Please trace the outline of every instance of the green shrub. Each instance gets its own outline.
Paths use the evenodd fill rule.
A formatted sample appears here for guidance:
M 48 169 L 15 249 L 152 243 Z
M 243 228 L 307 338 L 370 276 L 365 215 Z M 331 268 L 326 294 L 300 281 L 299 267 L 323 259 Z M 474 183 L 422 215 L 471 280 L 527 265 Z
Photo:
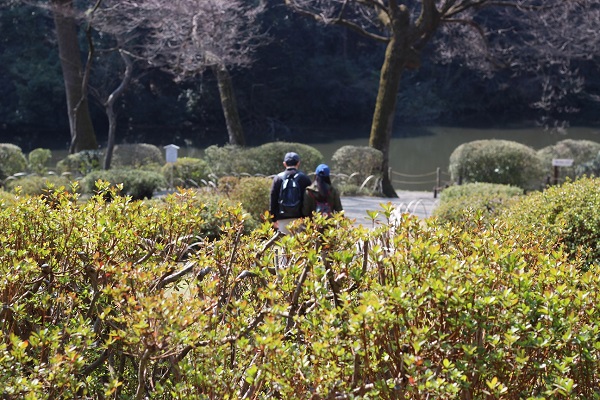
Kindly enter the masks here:
M 3 209 L 13 205 L 16 199 L 14 194 L 0 189 L 0 209 Z
M 133 168 L 152 167 L 156 168 L 162 166 L 165 162 L 163 152 L 155 145 L 143 143 L 137 143 L 133 144 L 123 144 L 115 145 L 112 160 L 111 167 L 128 167 Z
M 569 178 L 573 179 L 585 173 L 589 174 L 591 171 L 586 169 L 585 164 L 593 161 L 597 156 L 600 151 L 600 143 L 587 140 L 578 140 L 568 139 L 557 142 L 555 145 L 548 146 L 543 148 L 538 151 L 538 156 L 541 160 L 543 169 L 549 177 L 553 175 L 552 159 L 573 159 L 573 165 L 570 167 L 560 167 L 559 173 L 561 179 Z M 577 168 L 581 168 L 580 172 Z
M 466 183 L 483 182 L 517 186 L 528 190 L 541 188 L 544 180 L 544 173 L 541 162 L 533 148 L 515 142 L 503 140 L 478 140 L 471 142 L 465 143 L 456 148 L 451 155 L 449 169 L 453 182 Z
M 194 187 L 198 187 L 202 185 L 202 181 L 208 180 L 209 176 L 209 168 L 207 163 L 203 159 L 183 157 L 177 159 L 176 163 L 169 163 L 162 166 L 161 171 L 166 181 L 172 183 L 174 186 L 187 188 Z
M 275 240 L 267 223 L 248 233 L 244 227 L 246 213 L 239 207 L 206 207 L 201 195 L 214 200 L 215 193 L 182 191 L 151 202 L 134 202 L 101 188 L 99 195 L 81 205 L 66 194 L 54 193 L 54 208 L 40 198 L 19 198 L 13 206 L 0 211 L 0 294 L 4 305 L 0 321 L 5 339 L 0 345 L 0 381 L 6 398 L 283 398 L 481 399 L 558 398 L 589 399 L 599 398 L 600 273 L 579 271 L 558 248 L 550 252 L 531 236 L 505 230 L 501 224 L 480 229 L 467 230 L 406 216 L 393 234 L 383 226 L 370 230 L 355 227 L 344 217 L 306 219 L 303 232 Z M 198 233 L 209 216 L 220 233 L 215 239 L 204 239 Z
M 580 256 L 585 260 L 587 265 L 600 264 L 600 198 L 600 178 L 582 178 L 573 182 L 569 181 L 563 185 L 550 187 L 542 193 L 533 193 L 520 199 L 502 213 L 501 218 L 509 223 L 513 231 L 537 235 L 550 249 L 559 244 L 564 245 L 566 251 L 573 258 Z
M 0 143 L 0 180 L 3 180 L 14 174 L 27 171 L 27 161 L 22 152 L 21 148 L 13 144 L 5 143 Z
M 332 170 L 334 174 L 344 174 L 349 176 L 346 181 L 360 186 L 370 176 L 374 176 L 380 179 L 382 175 L 381 170 L 383 159 L 383 153 L 376 149 L 366 146 L 354 146 L 348 145 L 340 148 L 332 155 Z M 335 178 L 336 183 L 343 180 Z
M 40 148 L 36 148 L 28 154 L 28 166 L 30 171 L 42 175 L 47 172 L 47 163 L 51 160 L 52 156 L 51 150 L 47 149 Z
M 317 165 L 323 162 L 323 155 L 317 150 L 311 146 L 299 143 L 275 142 L 251 148 L 244 148 L 227 145 L 223 147 L 213 146 L 208 147 L 205 151 L 205 159 L 213 172 L 218 176 L 242 174 L 259 175 L 273 175 L 283 171 L 283 159 L 286 153 L 292 151 L 296 152 L 300 155 L 301 161 L 300 169 L 308 174 L 316 169 Z
M 228 197 L 230 196 L 232 192 L 239 183 L 240 181 L 240 177 L 234 176 L 223 176 L 218 179 L 217 188 L 219 192 L 223 194 Z
M 239 174 L 243 173 L 250 174 L 254 174 L 259 168 L 256 160 L 248 157 L 246 148 L 237 146 L 227 145 L 221 147 L 214 145 L 205 149 L 204 158 L 213 173 L 218 176 Z
M 69 173 L 78 176 L 84 176 L 93 171 L 99 170 L 101 167 L 102 152 L 98 150 L 87 150 L 69 155 L 57 163 L 57 169 L 59 173 L 64 174 Z
M 433 215 L 443 222 L 449 222 L 455 224 L 468 224 L 474 216 L 479 215 L 491 220 L 497 216 L 502 208 L 507 206 L 513 198 L 523 194 L 523 190 L 514 186 L 486 183 L 472 183 L 468 184 L 451 186 L 442 191 L 440 197 L 440 202 L 434 211 Z
M 8 180 L 5 186 L 7 191 L 14 191 L 17 187 L 21 187 L 20 192 L 24 195 L 39 195 L 46 194 L 53 189 L 63 187 L 65 191 L 70 191 L 71 187 L 71 181 L 65 176 L 50 175 L 44 176 L 30 175 L 15 179 Z
M 312 146 L 300 143 L 290 142 L 270 142 L 257 147 L 248 149 L 248 156 L 257 162 L 258 168 L 254 173 L 269 175 L 277 174 L 283 170 L 283 160 L 286 153 L 291 152 L 296 152 L 300 157 L 300 169 L 308 174 L 312 173 L 319 164 L 323 163 L 323 155 L 316 149 Z
M 101 180 L 109 182 L 113 185 L 123 184 L 121 194 L 130 196 L 135 200 L 140 200 L 146 198 L 152 198 L 154 192 L 160 188 L 166 187 L 167 183 L 162 174 L 150 171 L 129 169 L 107 170 L 94 171 L 87 175 L 82 180 L 81 185 L 84 192 L 89 193 L 96 193 L 96 181 Z
M 245 177 L 240 179 L 238 183 L 232 188 L 230 195 L 231 200 L 241 203 L 243 208 L 251 214 L 256 220 L 260 221 L 265 212 L 269 210 L 270 194 L 270 190 L 272 183 L 272 179 L 264 177 Z
M 575 167 L 575 176 L 589 176 L 600 177 L 600 151 L 596 157 L 596 158 L 587 162 L 583 162 Z M 563 171 L 562 175 L 565 175 Z M 568 172 L 567 175 L 568 177 Z

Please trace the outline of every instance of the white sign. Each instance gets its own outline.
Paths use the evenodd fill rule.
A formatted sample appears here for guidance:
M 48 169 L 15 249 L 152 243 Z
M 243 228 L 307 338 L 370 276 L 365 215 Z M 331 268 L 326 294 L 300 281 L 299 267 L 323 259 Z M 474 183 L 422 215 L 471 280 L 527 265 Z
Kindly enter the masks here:
M 564 167 L 568 167 L 572 166 L 573 162 L 573 159 L 553 159 L 552 162 L 552 166 Z
M 179 148 L 180 147 L 173 144 L 168 144 L 170 145 L 164 146 L 164 148 L 166 152 L 166 162 L 169 163 L 175 163 L 177 160 L 177 153 Z

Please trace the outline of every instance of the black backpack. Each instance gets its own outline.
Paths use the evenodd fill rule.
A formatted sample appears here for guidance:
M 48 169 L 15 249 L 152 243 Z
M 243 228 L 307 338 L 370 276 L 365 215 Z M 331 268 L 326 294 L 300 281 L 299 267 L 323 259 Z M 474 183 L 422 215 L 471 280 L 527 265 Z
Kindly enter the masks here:
M 279 211 L 278 218 L 296 218 L 301 216 L 302 201 L 303 193 L 302 189 L 299 184 L 299 175 L 297 172 L 288 174 L 283 173 L 282 178 L 282 182 L 279 195 Z

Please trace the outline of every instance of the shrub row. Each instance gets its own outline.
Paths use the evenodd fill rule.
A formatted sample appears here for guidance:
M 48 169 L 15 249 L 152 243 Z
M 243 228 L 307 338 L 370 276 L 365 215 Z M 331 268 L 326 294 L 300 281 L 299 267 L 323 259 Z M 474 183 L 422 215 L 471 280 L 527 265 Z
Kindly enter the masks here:
M 598 157 L 600 150 L 600 144 L 592 141 L 567 139 L 541 149 L 537 151 L 520 143 L 503 140 L 479 140 L 465 143 L 456 148 L 451 155 L 449 169 L 452 181 L 460 183 L 467 183 L 482 182 L 509 185 L 520 187 L 526 190 L 538 190 L 548 184 L 553 173 L 552 159 L 573 159 L 573 166 L 561 168 L 561 179 L 578 177 L 584 174 L 597 175 L 600 171 L 592 162 Z
M 276 239 L 267 224 L 245 231 L 243 210 L 222 205 L 209 212 L 221 218 L 220 232 L 211 239 L 199 235 L 204 219 L 202 201 L 191 191 L 183 191 L 156 202 L 135 202 L 112 193 L 108 203 L 104 192 L 85 203 L 76 202 L 76 195 L 54 192 L 49 199 L 22 197 L 0 212 L 0 254 L 3 340 L 0 345 L 0 379 L 5 397 L 98 398 L 388 398 L 600 398 L 600 356 L 600 276 L 592 264 L 582 271 L 578 257 L 562 251 L 559 240 L 543 241 L 526 229 L 527 223 L 492 222 L 464 228 L 403 216 L 393 233 L 384 225 L 371 230 L 353 227 L 344 217 L 307 219 L 295 235 Z M 561 193 L 584 201 L 593 181 Z

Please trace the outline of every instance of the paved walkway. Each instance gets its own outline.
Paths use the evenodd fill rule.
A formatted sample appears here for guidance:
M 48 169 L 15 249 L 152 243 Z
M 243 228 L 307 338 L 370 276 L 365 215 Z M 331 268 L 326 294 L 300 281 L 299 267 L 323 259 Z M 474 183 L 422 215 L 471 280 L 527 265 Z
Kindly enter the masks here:
M 397 191 L 399 198 L 394 198 L 343 196 L 341 199 L 346 216 L 352 219 L 355 219 L 357 224 L 361 224 L 365 226 L 372 226 L 372 222 L 366 211 L 380 211 L 379 215 L 376 219 L 377 222 L 385 223 L 386 219 L 383 213 L 383 209 L 382 204 L 391 203 L 404 212 L 408 212 L 423 218 L 431 216 L 433 211 L 438 204 L 440 198 L 434 198 L 433 192 L 409 191 Z

